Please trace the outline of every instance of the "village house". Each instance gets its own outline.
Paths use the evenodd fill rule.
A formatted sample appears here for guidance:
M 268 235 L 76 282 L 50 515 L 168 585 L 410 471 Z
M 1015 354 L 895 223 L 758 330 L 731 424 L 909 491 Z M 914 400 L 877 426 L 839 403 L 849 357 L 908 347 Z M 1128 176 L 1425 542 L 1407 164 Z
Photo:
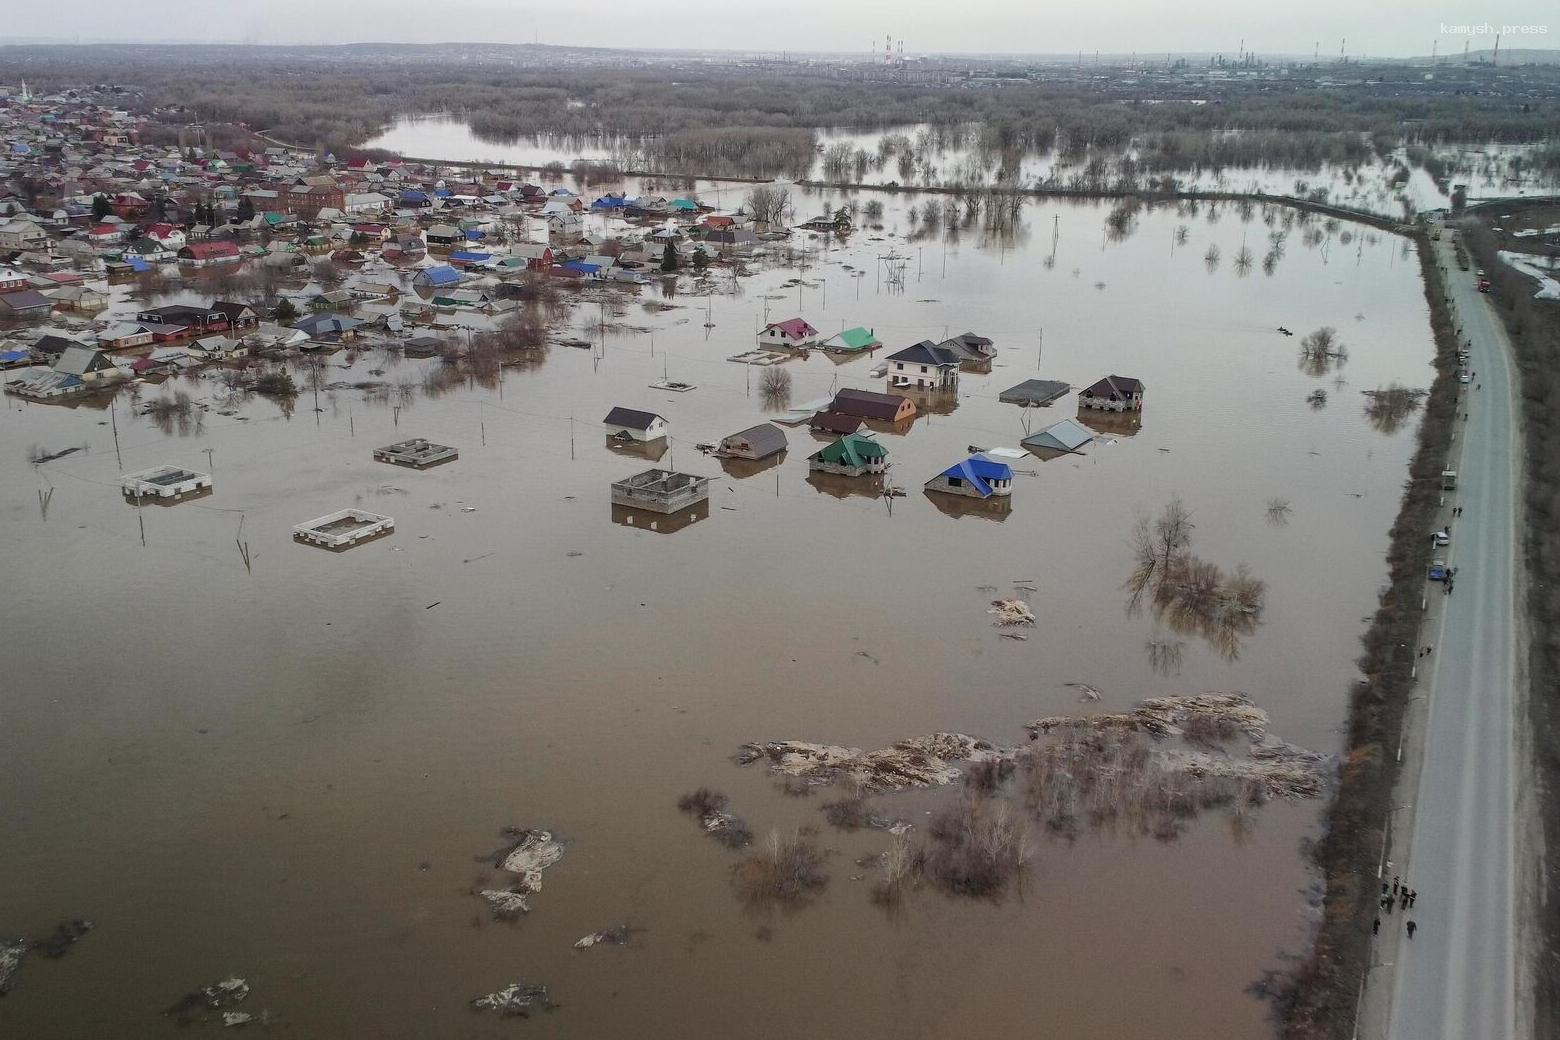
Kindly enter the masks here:
M 892 388 L 947 389 L 957 385 L 960 362 L 957 356 L 950 350 L 927 341 L 923 341 L 888 356 L 888 383 Z
M 909 399 L 899 395 L 877 393 L 872 391 L 847 388 L 837 392 L 828 410 L 840 414 L 887 423 L 896 423 L 912 419 L 917 413 L 916 405 Z
M 851 354 L 874 351 L 882 346 L 881 341 L 876 338 L 873 330 L 860 327 L 846 329 L 824 341 L 820 346 L 825 352 Z
M 942 341 L 939 346 L 952 352 L 960 361 L 962 366 L 968 368 L 983 367 L 993 361 L 997 353 L 993 340 L 970 332 L 965 333 Z
M 143 237 L 152 241 L 165 248 L 176 252 L 187 244 L 185 233 L 182 229 L 166 223 L 154 223 L 144 228 Z
M 816 412 L 808 421 L 809 429 L 815 432 L 846 436 L 856 433 L 863 426 L 863 419 L 858 416 L 844 414 L 828 410 Z
M 657 414 L 619 406 L 611 409 L 603 421 L 609 439 L 648 442 L 666 438 L 670 426 L 665 419 Z
M 809 457 L 809 471 L 821 472 L 853 477 L 884 472 L 887 466 L 887 449 L 873 438 L 857 433 L 850 433 L 841 437 Z
M 209 331 L 222 331 L 228 328 L 228 320 L 225 314 L 215 308 L 175 304 L 144 310 L 136 314 L 135 321 L 167 326 L 181 326 L 191 335 L 203 334 Z
M 343 202 L 342 208 L 347 215 L 363 215 L 384 213 L 392 208 L 393 202 L 389 197 L 379 192 L 346 193 Z
M 930 480 L 925 485 L 926 491 L 982 499 L 1010 496 L 1013 473 L 1008 465 L 976 455 L 956 464 Z
M 238 302 L 226 301 L 214 301 L 209 309 L 212 314 L 220 314 L 226 319 L 230 328 L 238 328 L 257 325 L 259 317 L 251 306 Z
M 1109 375 L 1082 391 L 1079 396 L 1079 407 L 1117 412 L 1142 411 L 1144 387 L 1141 381 L 1134 378 L 1114 375 Z
M 0 224 L 0 251 L 46 249 L 49 243 L 49 237 L 46 231 L 30 220 L 23 218 L 16 218 Z
M 48 313 L 52 309 L 54 302 L 37 291 L 29 289 L 0 293 L 0 317 L 11 318 L 21 318 L 38 317 Z
M 178 251 L 179 262 L 198 267 L 211 266 L 242 261 L 241 252 L 235 243 L 223 241 L 198 242 L 187 245 Z
M 67 348 L 53 366 L 54 371 L 79 378 L 86 382 L 94 382 L 117 375 L 119 371 L 111 359 L 102 352 L 89 346 L 78 345 Z
M 760 460 L 786 452 L 788 444 L 784 431 L 770 423 L 766 422 L 723 438 L 719 445 L 720 453 L 730 457 L 752 460 Z
M 24 272 L 11 268 L 0 267 L 0 293 L 7 293 L 27 289 L 30 285 L 30 280 Z
M 792 318 L 768 324 L 757 334 L 757 345 L 762 348 L 799 348 L 815 343 L 819 335 L 818 331 L 801 318 Z
M 98 334 L 97 341 L 101 349 L 112 350 L 127 349 L 153 344 L 153 333 L 143 324 L 126 322 L 113 325 Z

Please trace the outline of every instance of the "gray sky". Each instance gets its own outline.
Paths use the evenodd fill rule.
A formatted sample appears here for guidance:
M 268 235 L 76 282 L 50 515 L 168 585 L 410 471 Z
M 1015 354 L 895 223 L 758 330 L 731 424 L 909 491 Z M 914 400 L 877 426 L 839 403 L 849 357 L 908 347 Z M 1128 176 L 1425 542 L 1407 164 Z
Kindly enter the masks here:
M 1458 26 L 1527 27 L 1545 32 L 1507 32 L 1502 47 L 1560 47 L 1560 6 L 1552 0 L 1363 0 L 1092 0 L 1064 4 L 1036 0 L 681 0 L 615 4 L 525 0 L 73 0 L 67 3 L 6 3 L 0 43 L 37 37 L 59 40 L 210 40 L 275 43 L 482 41 L 616 47 L 685 47 L 751 50 L 863 51 L 889 33 L 904 39 L 905 53 L 958 51 L 1048 53 L 1093 52 L 1237 51 L 1243 38 L 1251 51 L 1308 54 L 1318 41 L 1324 54 L 1337 54 L 1343 37 L 1350 55 L 1405 56 L 1428 53 L 1436 40 L 1441 54 L 1460 52 L 1468 36 Z M 1493 44 L 1493 36 L 1474 36 L 1473 49 Z

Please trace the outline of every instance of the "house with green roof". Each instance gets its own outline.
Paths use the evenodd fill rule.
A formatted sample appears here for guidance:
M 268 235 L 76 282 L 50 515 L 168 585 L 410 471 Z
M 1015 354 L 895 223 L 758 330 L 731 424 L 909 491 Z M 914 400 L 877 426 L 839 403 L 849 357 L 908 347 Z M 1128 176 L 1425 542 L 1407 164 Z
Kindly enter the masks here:
M 886 469 L 888 451 L 882 444 L 869 436 L 857 433 L 852 433 L 840 437 L 835 441 L 809 457 L 809 470 L 813 472 L 823 472 L 855 477 L 870 474 L 881 474 Z
M 825 341 L 820 348 L 828 352 L 851 354 L 873 351 L 883 345 L 875 336 L 872 330 L 860 327 L 854 327 L 843 331 Z

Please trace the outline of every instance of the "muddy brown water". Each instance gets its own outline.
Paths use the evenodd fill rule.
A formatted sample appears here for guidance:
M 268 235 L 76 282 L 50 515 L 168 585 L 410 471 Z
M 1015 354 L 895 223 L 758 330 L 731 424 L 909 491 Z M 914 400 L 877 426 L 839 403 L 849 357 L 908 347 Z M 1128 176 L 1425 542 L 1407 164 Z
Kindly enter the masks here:
M 98 927 L 62 961 L 29 960 L 0 1006 L 0 1033 L 13 1037 L 162 1036 L 176 1028 L 158 1013 L 187 990 L 236 973 L 290 1036 L 679 1036 L 692 1034 L 918 1036 L 1036 1028 L 1068 1037 L 1264 1036 L 1271 1028 L 1247 984 L 1305 941 L 1312 916 L 1300 841 L 1318 835 L 1320 802 L 1269 804 L 1243 841 L 1214 813 L 1174 843 L 1089 833 L 1073 844 L 1042 838 L 1022 890 L 988 903 L 918 891 L 892 914 L 872 904 L 859 858 L 887 847 L 886 835 L 830 830 L 812 799 L 785 797 L 762 771 L 729 760 L 742 741 L 791 738 L 874 746 L 944 728 L 1017 744 L 1027 720 L 1080 709 L 1073 681 L 1096 685 L 1108 710 L 1157 694 L 1249 690 L 1284 740 L 1336 753 L 1358 637 L 1385 575 L 1383 555 L 1417 424 L 1383 435 L 1365 419 L 1363 388 L 1430 382 L 1431 339 L 1415 261 L 1384 235 L 1308 249 L 1296 231 L 1272 276 L 1232 267 L 1244 233 L 1262 256 L 1263 223 L 1146 213 L 1129 239 L 1105 242 L 1100 205 L 1030 205 L 1022 240 L 999 248 L 966 233 L 942 261 L 941 241 L 905 245 L 901 202 L 888 196 L 887 229 L 814 256 L 806 272 L 766 268 L 712 305 L 683 291 L 659 314 L 632 300 L 620 331 L 590 350 L 554 347 L 544 362 L 393 409 L 351 390 L 301 396 L 290 419 L 263 397 L 170 434 L 116 402 L 122 467 L 106 409 L 6 402 L 0 417 L 0 574 L 6 593 L 0 728 L 0 935 L 42 935 L 61 917 L 88 916 Z M 963 374 L 956 399 L 883 439 L 906 497 L 887 504 L 807 475 L 806 456 L 824 442 L 797 428 L 779 466 L 726 468 L 693 448 L 764 419 L 759 376 L 723 358 L 750 348 L 767 296 L 772 319 L 800 313 L 826 333 L 864 324 L 893 348 L 970 329 L 992 337 L 1002 352 L 992 372 Z M 1266 614 L 1232 661 L 1188 634 L 1178 675 L 1154 670 L 1145 644 L 1164 630 L 1123 610 L 1132 523 L 1178 492 L 1194 512 L 1194 551 L 1228 568 L 1245 561 L 1268 586 Z M 937 507 L 920 485 L 975 446 L 1016 446 L 1025 414 L 996 395 L 1031 376 L 1085 385 L 1113 372 L 1147 383 L 1142 428 L 1051 461 L 1024 460 L 1005 516 Z M 757 831 L 818 826 L 832 877 L 822 898 L 795 913 L 750 911 L 732 893 L 729 854 L 675 809 L 677 796 L 704 783 L 724 790 Z M 645 528 L 611 507 L 608 484 L 648 464 L 610 449 L 597 423 L 614 404 L 656 411 L 671 421 L 665 464 L 715 478 L 697 522 Z M 570 843 L 522 921 L 494 923 L 471 893 L 506 825 L 548 827 Z M 119 495 L 116 474 L 165 462 L 214 473 L 213 493 L 139 513 Z M 395 517 L 394 533 L 338 555 L 293 543 L 291 525 L 351 505 Z M 465 1002 L 516 980 L 547 984 L 562 1007 L 529 1024 L 478 1017 Z M 1336 326 L 1350 353 L 1340 385 L 1305 374 L 1282 327 Z M 796 404 L 869 379 L 873 359 L 792 361 Z M 371 449 L 414 435 L 459 447 L 458 461 L 422 472 L 373 462 Z M 1024 579 L 1039 623 L 1024 643 L 1000 638 L 985 609 Z M 368 354 L 339 379 L 395 378 L 438 364 Z M 576 938 L 619 923 L 645 929 L 628 948 L 571 949 Z M 905 292 L 876 291 L 875 256 L 909 252 Z M 884 797 L 880 808 L 918 821 L 947 794 Z M 1033 429 L 1076 413 L 1072 395 L 1030 415 Z M 36 470 L 29 447 L 91 446 Z M 700 387 L 683 395 L 647 389 L 664 374 Z M 1292 502 L 1287 525 L 1266 522 L 1272 497 Z M 208 382 L 175 384 L 208 401 L 219 388 Z M 242 521 L 252 574 L 234 544 Z M 46 521 L 36 491 L 53 484 Z

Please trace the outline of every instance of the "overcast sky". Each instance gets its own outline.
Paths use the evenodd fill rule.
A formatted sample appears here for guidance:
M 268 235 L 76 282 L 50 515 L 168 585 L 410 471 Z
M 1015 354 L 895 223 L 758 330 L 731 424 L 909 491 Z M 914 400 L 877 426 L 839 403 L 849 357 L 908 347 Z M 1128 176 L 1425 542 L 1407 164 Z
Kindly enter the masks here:
M 1441 54 L 1461 52 L 1466 36 L 1457 26 L 1524 26 L 1546 32 L 1507 33 L 1502 47 L 1560 47 L 1560 5 L 1553 0 L 1283 0 L 1088 0 L 1067 4 L 1044 0 L 664 0 L 620 3 L 519 0 L 70 0 L 61 4 L 5 0 L 0 42 L 30 39 L 172 41 L 212 40 L 263 43 L 400 42 L 484 41 L 589 46 L 858 52 L 881 47 L 885 33 L 904 40 L 905 52 L 1021 52 L 1025 53 L 1217 51 L 1234 54 L 1242 43 L 1257 53 L 1309 53 L 1319 41 L 1323 53 L 1336 55 L 1345 37 L 1350 55 L 1405 56 L 1427 54 L 1436 40 Z M 1474 37 L 1474 49 L 1493 44 L 1492 36 Z

